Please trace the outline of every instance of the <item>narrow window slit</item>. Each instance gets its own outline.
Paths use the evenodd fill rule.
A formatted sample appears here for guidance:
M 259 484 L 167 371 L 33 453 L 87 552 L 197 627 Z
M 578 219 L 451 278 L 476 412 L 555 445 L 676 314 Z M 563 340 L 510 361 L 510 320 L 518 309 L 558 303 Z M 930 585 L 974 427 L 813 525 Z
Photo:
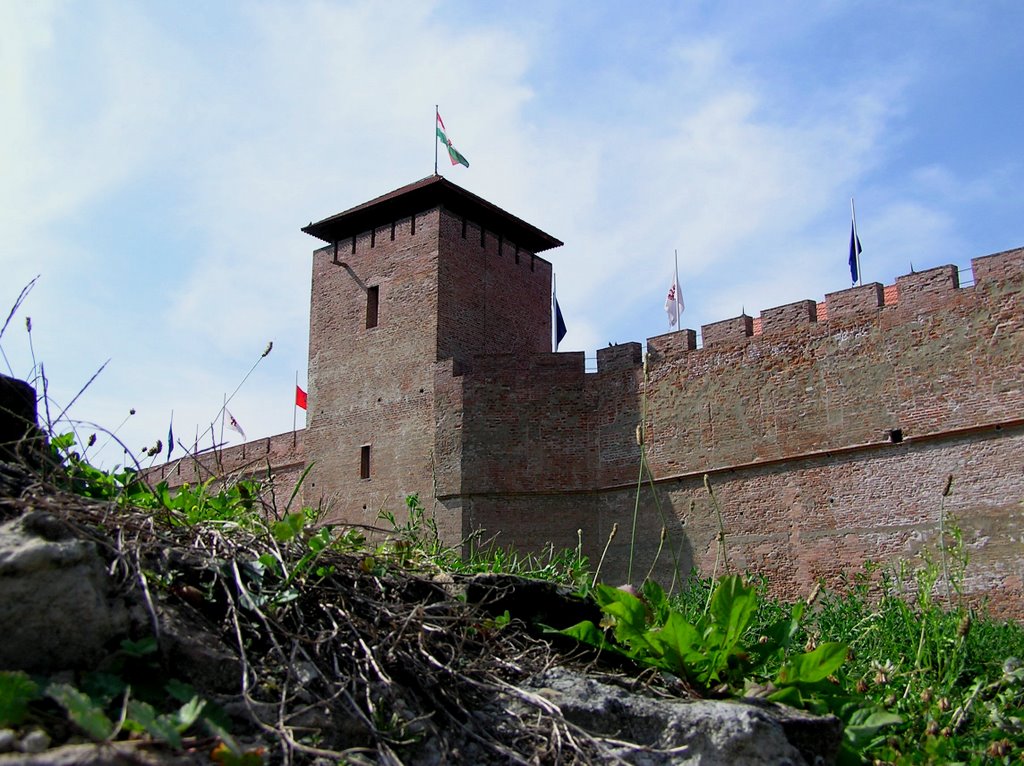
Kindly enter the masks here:
M 378 322 L 379 298 L 379 286 L 372 286 L 367 289 L 366 329 L 377 327 Z
M 371 445 L 364 445 L 361 447 L 360 462 L 360 479 L 370 479 L 370 455 Z

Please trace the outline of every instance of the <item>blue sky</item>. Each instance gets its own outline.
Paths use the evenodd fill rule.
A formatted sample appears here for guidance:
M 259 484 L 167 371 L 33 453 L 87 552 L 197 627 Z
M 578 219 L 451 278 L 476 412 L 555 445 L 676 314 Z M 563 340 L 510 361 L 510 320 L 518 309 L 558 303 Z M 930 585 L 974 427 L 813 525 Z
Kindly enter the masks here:
M 918 270 L 1024 245 L 1024 171 L 1020 147 L 1024 93 L 1024 4 L 1017 2 L 648 2 L 624 15 L 621 3 L 599 2 L 58 2 L 10 0 L 0 5 L 0 309 L 4 316 L 27 280 L 41 278 L 1 340 L 0 370 L 26 376 L 34 363 L 23 318 L 32 316 L 35 359 L 44 362 L 54 401 L 66 404 L 107 358 L 110 364 L 73 407 L 71 417 L 113 428 L 133 451 L 164 437 L 172 408 L 178 436 L 204 429 L 271 339 L 275 345 L 229 407 L 251 438 L 291 429 L 294 373 L 305 383 L 310 252 L 317 244 L 299 228 L 432 172 L 434 103 L 471 167 L 441 170 L 448 178 L 562 239 L 566 246 L 546 254 L 555 265 L 560 303 L 570 331 L 561 348 L 593 354 L 609 342 L 641 341 L 668 330 L 663 305 L 676 248 L 686 309 L 682 325 L 692 327 L 848 287 L 849 199 L 856 196 L 865 280 L 890 283 L 913 266 Z M 124 457 L 109 447 L 96 458 L 108 466 Z

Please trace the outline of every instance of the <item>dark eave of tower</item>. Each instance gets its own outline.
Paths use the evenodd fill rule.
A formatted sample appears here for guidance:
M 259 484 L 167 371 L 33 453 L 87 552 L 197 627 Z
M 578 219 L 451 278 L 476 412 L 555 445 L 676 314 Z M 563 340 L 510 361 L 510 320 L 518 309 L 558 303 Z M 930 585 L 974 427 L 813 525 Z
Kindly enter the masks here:
M 408 216 L 441 206 L 456 215 L 463 216 L 489 231 L 497 233 L 535 254 L 562 245 L 561 241 L 438 175 L 432 175 L 343 212 L 304 227 L 302 231 L 329 243 L 340 241 Z

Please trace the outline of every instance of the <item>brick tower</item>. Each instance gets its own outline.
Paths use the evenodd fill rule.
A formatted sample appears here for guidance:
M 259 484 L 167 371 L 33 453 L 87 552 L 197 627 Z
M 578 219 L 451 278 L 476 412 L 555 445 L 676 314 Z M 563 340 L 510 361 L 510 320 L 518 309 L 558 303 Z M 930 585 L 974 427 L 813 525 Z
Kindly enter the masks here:
M 304 488 L 307 505 L 324 504 L 331 520 L 374 525 L 381 509 L 399 510 L 406 494 L 417 493 L 428 506 L 438 494 L 457 494 L 461 485 L 461 388 L 455 379 L 473 368 L 474 357 L 484 354 L 527 355 L 551 351 L 551 264 L 536 255 L 563 243 L 435 174 L 302 229 L 328 244 L 313 255 L 309 348 L 309 418 L 305 436 L 306 459 L 312 466 Z M 455 541 L 464 533 L 460 510 L 437 508 L 439 525 L 445 538 Z

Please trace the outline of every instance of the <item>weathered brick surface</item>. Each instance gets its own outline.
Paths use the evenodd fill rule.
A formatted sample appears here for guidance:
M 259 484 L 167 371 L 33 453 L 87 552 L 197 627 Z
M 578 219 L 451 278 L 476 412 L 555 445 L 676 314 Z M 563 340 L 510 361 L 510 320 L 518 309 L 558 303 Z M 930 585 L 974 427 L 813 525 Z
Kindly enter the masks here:
M 535 235 L 486 203 L 453 211 L 440 204 L 379 225 L 314 253 L 311 299 L 308 430 L 278 458 L 286 473 L 306 460 L 314 465 L 305 486 L 305 502 L 327 504 L 332 520 L 373 525 L 381 508 L 400 511 L 406 493 L 416 492 L 435 513 L 444 539 L 534 549 L 581 546 L 595 565 L 616 525 L 602 573 L 608 580 L 641 579 L 650 569 L 663 581 L 690 568 L 764 571 L 784 596 L 804 596 L 819 578 L 834 584 L 870 559 L 910 558 L 935 541 L 941 511 L 957 517 L 972 556 L 966 586 L 975 595 L 989 593 L 998 611 L 1024 617 L 1024 579 L 1021 518 L 1024 483 L 1024 248 L 973 260 L 975 286 L 960 288 L 958 270 L 950 265 L 901 277 L 892 286 L 870 284 L 829 294 L 823 303 L 806 300 L 703 326 L 701 349 L 692 329 L 649 338 L 646 364 L 638 342 L 598 350 L 598 372 L 586 374 L 583 353 L 551 354 L 551 265 L 514 240 Z M 379 324 L 366 329 L 366 288 L 379 287 Z M 371 477 L 360 479 L 360 451 L 371 446 Z M 359 221 L 371 220 L 377 207 L 360 208 Z M 641 438 L 645 444 L 648 472 L 641 474 Z M 704 485 L 705 473 L 716 495 L 717 511 Z M 721 557 L 719 511 L 725 534 L 725 560 Z M 941 496 L 948 476 L 954 477 L 952 494 Z M 250 459 L 227 450 L 225 462 Z
M 256 440 L 222 450 L 183 455 L 163 464 L 152 467 L 145 472 L 150 483 L 165 481 L 171 486 L 177 487 L 187 484 L 194 486 L 212 478 L 220 480 L 253 479 L 273 485 L 275 498 L 279 503 L 279 510 L 283 510 L 305 467 L 304 430 L 298 430 Z
M 1018 279 L 1024 270 L 1024 247 L 1018 249 L 972 259 L 972 270 L 976 285 L 983 286 L 987 283 Z
M 827 318 L 833 321 L 838 321 L 849 318 L 854 320 L 862 318 L 862 315 L 875 315 L 883 304 L 883 286 L 879 283 L 871 283 L 867 285 L 854 287 L 841 291 L 827 294 L 824 305 L 827 309 L 827 317 L 819 317 L 820 322 Z
M 754 334 L 754 320 L 745 314 L 738 317 L 709 324 L 702 327 L 702 339 L 705 347 L 723 344 L 732 344 L 744 342 L 750 336 Z

